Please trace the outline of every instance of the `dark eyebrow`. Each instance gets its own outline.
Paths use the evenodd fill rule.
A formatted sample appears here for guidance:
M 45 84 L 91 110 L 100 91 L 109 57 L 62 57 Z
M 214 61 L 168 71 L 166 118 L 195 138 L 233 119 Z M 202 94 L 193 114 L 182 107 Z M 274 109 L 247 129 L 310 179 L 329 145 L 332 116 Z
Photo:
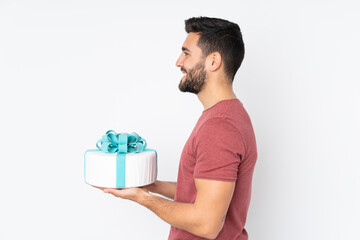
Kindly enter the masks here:
M 182 47 L 182 51 L 186 51 L 190 52 L 190 50 L 188 48 L 184 47 Z

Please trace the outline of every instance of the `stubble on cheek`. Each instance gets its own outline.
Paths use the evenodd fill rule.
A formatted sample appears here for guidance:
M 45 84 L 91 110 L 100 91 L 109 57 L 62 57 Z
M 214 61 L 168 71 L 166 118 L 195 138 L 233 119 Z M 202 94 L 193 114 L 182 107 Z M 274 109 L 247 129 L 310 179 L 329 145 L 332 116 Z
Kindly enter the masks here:
M 205 82 L 206 77 L 206 73 L 204 69 L 204 64 L 198 64 L 192 69 L 188 71 L 185 72 L 188 73 L 184 76 L 183 76 L 179 84 L 179 87 L 180 91 L 185 92 L 189 92 L 194 93 L 196 94 L 200 92 Z M 183 70 L 185 71 L 186 70 L 182 69 Z

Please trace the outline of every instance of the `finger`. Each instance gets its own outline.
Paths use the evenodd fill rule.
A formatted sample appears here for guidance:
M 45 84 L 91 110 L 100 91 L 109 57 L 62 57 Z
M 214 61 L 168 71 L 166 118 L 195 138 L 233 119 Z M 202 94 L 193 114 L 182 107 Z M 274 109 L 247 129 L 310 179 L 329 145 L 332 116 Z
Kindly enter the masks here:
M 151 190 L 146 187 L 148 186 L 144 186 L 139 188 L 141 188 L 141 189 L 147 192 L 149 192 Z
M 97 188 L 101 190 L 104 190 L 106 188 L 102 187 L 91 185 L 93 187 Z
M 119 190 L 111 188 L 104 188 L 103 190 L 105 193 L 109 193 L 115 196 L 119 196 L 120 195 L 120 191 L 122 190 Z

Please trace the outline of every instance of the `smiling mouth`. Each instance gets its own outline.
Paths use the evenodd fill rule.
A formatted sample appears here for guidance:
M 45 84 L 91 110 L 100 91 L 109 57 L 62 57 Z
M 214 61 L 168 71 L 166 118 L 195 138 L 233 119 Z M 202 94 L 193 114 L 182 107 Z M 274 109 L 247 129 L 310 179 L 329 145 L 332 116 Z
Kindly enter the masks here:
M 184 71 L 180 71 L 184 74 L 183 77 L 186 77 L 187 75 L 188 74 Z

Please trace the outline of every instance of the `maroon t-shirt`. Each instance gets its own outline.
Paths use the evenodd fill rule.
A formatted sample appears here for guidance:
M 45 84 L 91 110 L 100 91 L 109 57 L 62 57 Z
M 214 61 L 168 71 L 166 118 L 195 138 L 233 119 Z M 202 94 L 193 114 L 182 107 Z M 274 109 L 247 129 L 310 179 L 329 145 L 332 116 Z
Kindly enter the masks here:
M 223 228 L 216 239 L 220 240 L 248 240 L 248 234 L 244 227 L 250 202 L 252 178 L 257 156 L 256 141 L 251 121 L 241 102 L 237 99 L 227 99 L 219 102 L 203 112 L 184 147 L 182 153 L 179 166 L 178 177 L 174 201 L 180 202 L 193 203 L 196 198 L 196 189 L 194 181 L 195 178 L 208 179 L 223 181 L 236 181 L 235 189 L 225 220 Z M 186 231 L 176 228 L 172 226 L 169 235 L 169 240 L 190 240 L 205 239 L 194 235 Z

